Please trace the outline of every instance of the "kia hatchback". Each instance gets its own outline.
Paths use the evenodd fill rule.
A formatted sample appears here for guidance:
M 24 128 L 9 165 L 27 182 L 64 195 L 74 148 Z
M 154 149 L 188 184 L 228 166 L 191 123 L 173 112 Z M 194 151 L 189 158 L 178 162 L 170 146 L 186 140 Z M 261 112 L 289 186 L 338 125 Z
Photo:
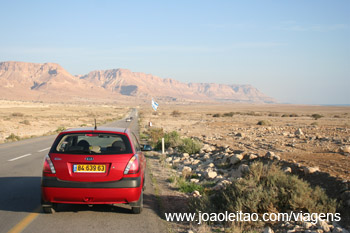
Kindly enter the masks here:
M 44 213 L 53 213 L 58 203 L 85 204 L 91 205 L 96 204 L 108 204 L 127 203 L 131 205 L 132 212 L 136 214 L 142 212 L 143 202 L 143 191 L 145 178 L 146 161 L 136 137 L 129 129 L 103 128 L 81 128 L 79 129 L 71 129 L 61 132 L 57 137 L 44 162 L 41 186 L 42 198 L 42 205 Z

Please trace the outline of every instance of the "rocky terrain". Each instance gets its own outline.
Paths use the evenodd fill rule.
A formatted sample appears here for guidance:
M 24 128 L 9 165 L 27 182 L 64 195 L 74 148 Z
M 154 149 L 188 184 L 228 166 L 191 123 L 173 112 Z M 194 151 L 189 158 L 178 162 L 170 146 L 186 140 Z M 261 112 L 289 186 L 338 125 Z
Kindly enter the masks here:
M 117 69 L 93 71 L 85 75 L 79 75 L 75 76 L 69 73 L 59 65 L 54 63 L 48 63 L 40 64 L 36 63 L 14 62 L 0 62 L 0 98 L 10 100 L 28 100 L 62 102 L 71 102 L 75 101 L 90 102 L 114 101 L 125 102 L 134 102 L 138 100 L 149 100 L 153 97 L 166 101 L 187 101 L 187 100 L 200 102 L 205 101 L 222 101 L 237 102 L 260 103 L 269 103 L 276 101 L 255 89 L 252 85 L 229 85 L 209 83 L 182 83 L 173 79 L 163 79 L 154 75 L 135 72 L 125 69 Z
M 311 106 L 251 106 L 237 105 L 215 106 L 195 106 L 178 106 L 170 108 L 166 107 L 156 113 L 148 110 L 143 112 L 144 125 L 146 129 L 147 121 L 151 121 L 154 127 L 162 127 L 166 132 L 177 131 L 184 135 L 200 140 L 204 145 L 198 154 L 179 153 L 172 149 L 168 150 L 164 160 L 169 170 L 167 174 L 157 176 L 159 185 L 165 190 L 160 196 L 167 200 L 186 203 L 189 197 L 201 197 L 199 192 L 187 193 L 187 199 L 180 193 L 173 190 L 172 185 L 166 182 L 163 177 L 168 177 L 175 174 L 180 177 L 195 176 L 189 181 L 197 184 L 212 183 L 211 190 L 220 190 L 234 181 L 241 178 L 244 173 L 249 171 L 249 165 L 255 161 L 274 162 L 279 164 L 286 173 L 295 174 L 307 181 L 313 186 L 319 186 L 324 189 L 329 196 L 338 200 L 346 210 L 350 210 L 350 140 L 349 136 L 350 128 L 350 111 L 348 107 L 339 108 Z M 266 227 L 264 232 L 348 232 L 345 228 L 349 228 L 349 216 L 345 215 L 341 226 L 337 223 L 319 221 L 315 224 L 308 222 L 285 222 L 272 229 Z M 311 116 L 317 112 L 323 117 L 316 120 Z M 191 230 L 202 232 L 197 227 Z M 178 209 L 174 210 L 170 207 L 170 211 L 182 211 Z M 159 168 L 156 173 L 160 173 Z

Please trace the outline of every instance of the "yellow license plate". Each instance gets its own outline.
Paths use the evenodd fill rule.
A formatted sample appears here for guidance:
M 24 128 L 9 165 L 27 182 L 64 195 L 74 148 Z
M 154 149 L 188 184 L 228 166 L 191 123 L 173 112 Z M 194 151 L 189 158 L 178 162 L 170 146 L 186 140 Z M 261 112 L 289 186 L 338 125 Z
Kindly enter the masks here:
M 78 173 L 105 173 L 106 171 L 106 165 L 90 164 L 74 164 L 73 167 L 73 172 Z

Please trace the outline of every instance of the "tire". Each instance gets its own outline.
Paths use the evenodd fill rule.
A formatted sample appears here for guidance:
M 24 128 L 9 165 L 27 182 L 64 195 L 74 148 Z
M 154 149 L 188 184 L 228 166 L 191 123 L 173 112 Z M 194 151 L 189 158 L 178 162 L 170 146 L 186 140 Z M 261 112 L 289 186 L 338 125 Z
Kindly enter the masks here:
M 52 214 L 55 213 L 55 209 L 51 206 L 52 207 L 46 206 L 42 206 L 43 212 L 48 214 Z
M 143 206 L 143 191 L 142 189 L 141 194 L 139 199 L 134 205 L 133 207 L 132 205 L 132 213 L 135 214 L 140 214 L 142 212 Z
M 44 202 L 42 199 L 41 204 L 42 208 L 44 213 L 51 214 L 55 213 L 57 208 L 57 204 L 56 203 L 52 203 Z

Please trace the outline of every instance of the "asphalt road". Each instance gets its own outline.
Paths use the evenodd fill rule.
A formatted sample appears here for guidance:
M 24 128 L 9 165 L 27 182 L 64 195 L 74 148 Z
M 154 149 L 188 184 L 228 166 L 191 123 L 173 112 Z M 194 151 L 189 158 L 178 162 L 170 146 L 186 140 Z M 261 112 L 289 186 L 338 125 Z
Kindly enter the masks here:
M 146 182 L 147 188 L 144 194 L 144 207 L 143 212 L 139 215 L 132 214 L 128 205 L 96 205 L 92 207 L 85 205 L 59 205 L 58 212 L 51 214 L 43 214 L 40 205 L 40 184 L 43 160 L 54 140 L 57 135 L 36 138 L 10 143 L 0 144 L 0 233 L 15 233 L 22 232 L 27 233 L 50 232 L 72 232 L 76 233 L 87 232 L 166 232 L 165 226 L 158 215 L 156 197 L 147 171 Z M 137 114 L 137 110 L 134 109 L 128 114 L 134 118 L 131 122 L 126 122 L 125 119 L 104 125 L 110 127 L 128 127 L 138 133 Z

